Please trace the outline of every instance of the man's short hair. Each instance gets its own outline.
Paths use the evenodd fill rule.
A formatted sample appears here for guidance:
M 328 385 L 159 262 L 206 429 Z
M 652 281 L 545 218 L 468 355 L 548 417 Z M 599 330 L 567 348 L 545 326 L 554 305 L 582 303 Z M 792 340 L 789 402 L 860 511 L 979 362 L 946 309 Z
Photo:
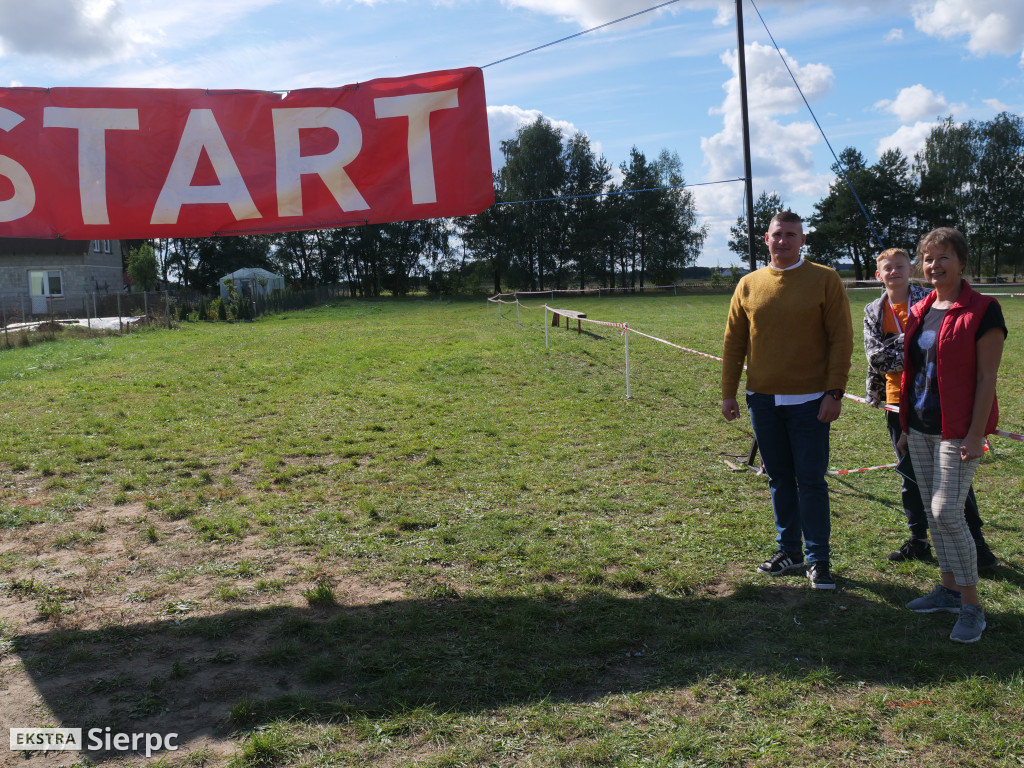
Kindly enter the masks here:
M 890 248 L 881 252 L 876 258 L 876 264 L 880 265 L 882 261 L 900 256 L 904 257 L 909 263 L 912 263 L 912 259 L 909 253 L 905 249 L 899 248 Z
M 928 248 L 939 245 L 948 245 L 953 248 L 963 269 L 967 267 L 969 251 L 965 236 L 959 231 L 950 227 L 940 227 L 929 232 L 922 237 L 917 246 L 917 255 L 920 260 Z
M 771 220 L 769 226 L 770 227 L 772 223 L 794 223 L 803 224 L 803 219 L 797 214 L 790 210 L 783 210 L 775 214 Z

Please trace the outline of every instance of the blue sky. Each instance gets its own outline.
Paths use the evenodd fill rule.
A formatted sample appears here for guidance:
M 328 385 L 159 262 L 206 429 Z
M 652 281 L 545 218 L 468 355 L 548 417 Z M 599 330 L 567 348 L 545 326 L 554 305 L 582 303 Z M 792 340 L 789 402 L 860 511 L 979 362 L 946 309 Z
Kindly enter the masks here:
M 252 88 L 277 90 L 347 84 L 367 79 L 466 66 L 482 66 L 657 4 L 655 0 L 87 0 L 0 0 L 0 85 Z M 729 227 L 742 212 L 742 184 L 708 184 L 743 176 L 736 70 L 735 0 L 681 0 L 671 6 L 485 69 L 493 153 L 518 127 L 542 114 L 567 132 L 582 131 L 615 167 L 627 160 L 634 145 L 652 159 L 664 148 L 679 154 L 687 182 L 695 185 L 699 212 L 710 233 L 700 264 L 724 266 L 741 261 L 726 248 Z M 938 119 L 986 120 L 1003 110 L 1024 115 L 1024 0 L 754 0 L 791 67 L 835 152 L 854 145 L 872 163 L 885 148 L 896 146 L 911 156 Z M 804 216 L 829 187 L 833 158 L 749 0 L 745 0 L 746 51 L 752 132 L 754 192 L 773 191 Z

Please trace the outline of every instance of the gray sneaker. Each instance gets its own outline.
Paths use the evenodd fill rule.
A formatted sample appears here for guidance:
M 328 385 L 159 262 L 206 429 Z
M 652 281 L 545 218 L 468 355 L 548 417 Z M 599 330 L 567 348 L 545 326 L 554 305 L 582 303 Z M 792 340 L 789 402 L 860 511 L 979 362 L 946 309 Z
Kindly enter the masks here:
M 961 594 L 937 583 L 932 592 L 927 595 L 911 600 L 906 604 L 906 608 L 919 613 L 934 613 L 938 612 L 961 613 Z
M 959 617 L 950 635 L 950 639 L 959 643 L 973 643 L 979 640 L 986 625 L 984 610 L 979 606 L 965 605 L 960 608 Z

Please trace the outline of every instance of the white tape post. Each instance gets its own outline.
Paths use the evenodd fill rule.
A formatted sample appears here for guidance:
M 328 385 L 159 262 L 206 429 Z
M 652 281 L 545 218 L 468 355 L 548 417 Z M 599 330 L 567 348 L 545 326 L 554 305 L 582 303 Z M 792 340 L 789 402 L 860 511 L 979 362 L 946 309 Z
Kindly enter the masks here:
M 630 380 L 629 346 L 629 329 L 628 324 L 623 324 L 623 334 L 625 341 L 626 380 L 626 398 L 631 399 Z

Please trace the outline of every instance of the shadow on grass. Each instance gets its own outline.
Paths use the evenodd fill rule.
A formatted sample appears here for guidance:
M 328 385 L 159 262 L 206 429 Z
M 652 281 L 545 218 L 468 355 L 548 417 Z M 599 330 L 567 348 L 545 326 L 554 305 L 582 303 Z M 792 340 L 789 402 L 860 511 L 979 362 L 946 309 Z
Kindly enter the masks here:
M 80 631 L 55 631 L 15 637 L 15 647 L 39 694 L 65 727 L 104 728 L 124 732 L 177 732 L 182 745 L 202 736 L 222 737 L 281 719 L 326 721 L 350 718 L 384 718 L 419 707 L 447 713 L 473 713 L 540 702 L 585 702 L 612 694 L 690 686 L 699 680 L 752 675 L 799 679 L 828 670 L 840 683 L 913 686 L 982 675 L 1001 681 L 1020 673 L 1019 640 L 1024 624 L 1020 616 L 992 614 L 983 642 L 966 649 L 947 640 L 954 617 L 915 615 L 899 606 L 918 593 L 886 582 L 841 582 L 835 594 L 810 590 L 801 576 L 764 583 L 745 583 L 729 594 L 673 598 L 653 595 L 631 598 L 598 593 L 580 598 L 450 597 L 392 602 L 356 607 L 278 608 L 230 611 L 216 616 Z M 101 761 L 112 753 L 90 753 L 90 758 Z
M 829 482 L 842 487 L 845 496 L 871 502 L 892 509 L 894 516 L 901 516 L 903 512 L 902 506 L 895 502 L 891 493 L 884 495 L 865 489 L 864 484 L 855 482 L 842 477 L 831 477 Z

